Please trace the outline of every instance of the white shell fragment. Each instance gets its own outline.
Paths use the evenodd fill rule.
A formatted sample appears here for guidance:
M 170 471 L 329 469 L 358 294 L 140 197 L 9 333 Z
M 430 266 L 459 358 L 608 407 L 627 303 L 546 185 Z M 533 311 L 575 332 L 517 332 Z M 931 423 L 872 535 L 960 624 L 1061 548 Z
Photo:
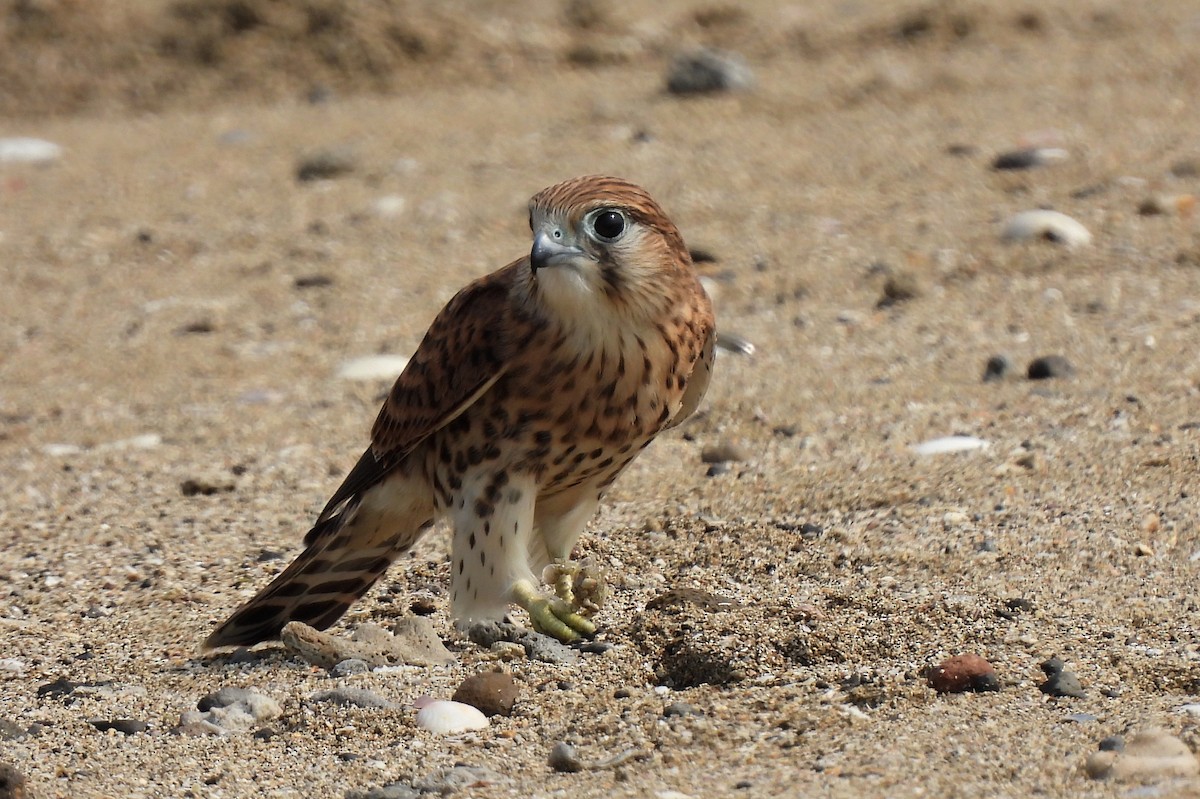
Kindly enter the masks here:
M 402 372 L 409 360 L 407 357 L 398 355 L 376 355 L 357 358 L 344 362 L 338 369 L 337 376 L 342 379 L 358 381 L 366 381 L 386 379 L 393 380 Z
M 487 717 L 478 709 L 468 704 L 447 700 L 427 700 L 423 702 L 418 700 L 419 708 L 416 718 L 416 725 L 435 734 L 451 734 L 487 728 L 489 724 Z
M 933 455 L 963 452 L 986 448 L 991 445 L 988 441 L 971 436 L 953 435 L 925 441 L 911 447 L 912 451 L 919 455 Z
M 34 138 L 2 138 L 0 142 L 0 163 L 24 163 L 42 165 L 48 164 L 58 160 L 62 154 L 62 148 L 58 145 L 48 141 Z
M 1003 233 L 1004 240 L 1009 241 L 1047 240 L 1070 247 L 1076 247 L 1090 244 L 1092 239 L 1091 233 L 1080 223 L 1072 218 L 1059 212 L 1047 210 L 1032 210 L 1019 213 L 1013 216 L 1006 222 Z

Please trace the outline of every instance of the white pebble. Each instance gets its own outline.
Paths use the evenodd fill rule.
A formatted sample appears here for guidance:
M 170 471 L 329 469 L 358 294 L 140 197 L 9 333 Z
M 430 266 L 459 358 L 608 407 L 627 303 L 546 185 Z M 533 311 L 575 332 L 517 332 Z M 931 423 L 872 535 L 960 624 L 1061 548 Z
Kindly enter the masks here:
M 1072 218 L 1059 212 L 1047 210 L 1032 210 L 1016 214 L 1007 221 L 1003 233 L 1003 238 L 1007 241 L 1023 241 L 1041 239 L 1052 241 L 1070 247 L 1076 247 L 1090 244 L 1092 239 L 1091 233 L 1080 223 Z
M 0 140 L 0 163 L 25 163 L 43 165 L 51 163 L 59 159 L 62 154 L 62 148 L 58 145 L 48 141 L 34 138 L 5 138 Z
M 19 659 L 13 658 L 2 658 L 0 661 L 0 673 L 5 673 L 14 676 L 20 676 L 24 674 L 27 667 L 25 662 Z
M 990 447 L 990 442 L 971 436 L 953 435 L 925 441 L 911 447 L 912 451 L 920 455 L 933 455 L 963 452 Z
M 409 361 L 408 357 L 397 355 L 377 355 L 357 358 L 343 363 L 337 373 L 338 377 L 346 380 L 363 381 L 386 379 L 395 379 L 403 370 Z
M 1178 712 L 1195 717 L 1200 717 L 1200 703 L 1188 703 L 1180 706 L 1174 709 Z
M 405 209 L 406 205 L 406 200 L 402 195 L 390 194 L 377 198 L 372 204 L 372 209 L 375 214 L 383 218 L 395 218 L 401 215 Z
M 472 730 L 484 729 L 489 726 L 489 721 L 481 711 L 468 704 L 447 700 L 434 700 L 423 703 L 417 713 L 416 723 L 421 728 L 437 734 L 452 734 Z

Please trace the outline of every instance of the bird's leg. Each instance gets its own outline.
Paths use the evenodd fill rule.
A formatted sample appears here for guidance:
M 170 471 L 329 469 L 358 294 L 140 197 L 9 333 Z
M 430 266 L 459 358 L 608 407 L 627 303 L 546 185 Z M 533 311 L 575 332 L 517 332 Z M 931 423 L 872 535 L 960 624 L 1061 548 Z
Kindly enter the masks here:
M 595 625 L 576 611 L 570 604 L 558 597 L 549 597 L 538 591 L 532 583 L 526 580 L 520 580 L 512 586 L 512 600 L 526 610 L 536 631 L 553 637 L 564 642 L 571 642 L 582 636 L 592 636 L 596 631 Z
M 547 566 L 543 573 L 543 581 L 554 586 L 557 596 L 582 616 L 592 616 L 601 608 L 607 597 L 608 587 L 601 571 L 589 557 L 581 561 L 561 559 Z

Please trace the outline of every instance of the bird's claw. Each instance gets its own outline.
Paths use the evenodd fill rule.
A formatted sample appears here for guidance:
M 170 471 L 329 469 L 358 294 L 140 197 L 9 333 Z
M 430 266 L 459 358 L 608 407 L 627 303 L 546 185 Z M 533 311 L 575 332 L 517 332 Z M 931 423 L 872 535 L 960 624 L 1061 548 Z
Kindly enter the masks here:
M 581 637 L 594 635 L 596 628 L 594 624 L 576 611 L 574 607 L 558 597 L 548 597 L 539 592 L 528 581 L 522 581 L 513 586 L 513 600 L 526 610 L 530 617 L 532 626 L 537 632 L 551 636 L 565 643 L 574 641 Z
M 582 561 L 559 561 L 547 566 L 543 573 L 544 582 L 552 584 L 558 597 L 581 616 L 589 617 L 593 615 L 603 606 L 608 594 L 608 586 L 601 572 L 591 559 L 587 558 Z

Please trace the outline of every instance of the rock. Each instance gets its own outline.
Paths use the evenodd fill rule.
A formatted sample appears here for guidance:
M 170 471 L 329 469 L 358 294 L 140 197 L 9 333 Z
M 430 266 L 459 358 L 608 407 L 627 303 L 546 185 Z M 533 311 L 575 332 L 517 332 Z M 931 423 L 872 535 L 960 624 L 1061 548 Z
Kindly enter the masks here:
M 981 692 L 999 690 L 999 683 L 993 667 L 987 660 L 975 654 L 967 653 L 948 658 L 929 671 L 926 681 L 939 693 L 958 693 L 970 691 Z
M 1119 781 L 1137 781 L 1144 782 L 1181 777 L 1192 777 L 1200 774 L 1200 763 L 1184 742 L 1164 730 L 1150 728 L 1136 733 L 1128 738 L 1123 749 L 1102 749 L 1089 756 L 1085 764 L 1088 775 L 1094 779 L 1113 779 Z
M 1038 380 L 1069 377 L 1074 374 L 1074 367 L 1066 358 L 1060 355 L 1050 355 L 1036 358 L 1029 363 L 1027 370 L 1027 378 L 1031 380 Z
M 5 763 L 0 763 L 0 799 L 30 799 L 24 775 L 12 765 Z
M 0 741 L 14 741 L 19 740 L 27 736 L 28 732 L 15 722 L 8 718 L 0 717 Z
M 1022 170 L 1042 166 L 1059 161 L 1066 160 L 1070 155 L 1065 149 L 1048 147 L 1030 147 L 998 154 L 992 163 L 992 169 L 999 171 L 1014 170 Z
M 313 665 L 332 670 L 345 660 L 360 660 L 370 668 L 402 664 L 428 666 L 453 662 L 454 657 L 444 646 L 427 618 L 416 616 L 404 616 L 394 626 L 394 635 L 376 624 L 362 624 L 347 638 L 320 631 L 300 622 L 289 622 L 281 631 L 280 640 L 292 651 Z
M 369 664 L 362 660 L 357 658 L 349 658 L 338 663 L 330 670 L 331 676 L 338 678 L 342 678 L 354 675 L 368 672 L 370 668 Z
M 1092 239 L 1091 233 L 1079 222 L 1062 213 L 1048 210 L 1032 210 L 1016 214 L 1006 222 L 1002 235 L 1003 240 L 1012 242 L 1019 241 L 1044 240 L 1060 244 L 1072 248 L 1088 245 Z
M 333 689 L 314 693 L 310 698 L 313 702 L 330 703 L 341 706 L 350 706 L 368 708 L 394 708 L 396 704 L 370 690 L 354 687 L 340 687 Z
M 730 473 L 732 469 L 731 465 L 727 462 L 719 462 L 711 464 L 705 473 L 708 478 L 718 477 Z
M 1139 215 L 1148 216 L 1172 213 L 1177 214 L 1182 217 L 1187 217 L 1191 215 L 1197 204 L 1197 198 L 1192 194 L 1170 195 L 1157 194 L 1143 200 L 1139 205 L 1137 211 Z
M 206 496 L 232 492 L 236 489 L 236 484 L 233 478 L 222 475 L 212 475 L 208 476 L 189 477 L 183 480 L 180 485 L 180 490 L 183 496 L 190 497 L 201 495 Z
M 305 182 L 339 177 L 353 172 L 357 167 L 357 160 L 352 151 L 347 148 L 330 148 L 305 155 L 298 161 L 295 173 L 298 181 Z
M 569 744 L 560 741 L 553 746 L 548 757 L 548 764 L 554 771 L 562 773 L 576 773 L 584 770 L 584 764 L 579 758 L 574 747 Z
M 1047 680 L 1039 686 L 1039 690 L 1048 695 L 1056 697 L 1063 697 L 1084 698 L 1086 695 L 1076 675 L 1072 672 L 1063 670 L 1050 674 Z
M 972 436 L 958 435 L 954 435 L 928 440 L 911 446 L 913 453 L 924 456 L 965 452 L 980 449 L 984 449 L 990 446 L 989 442 Z
M 703 712 L 695 706 L 684 702 L 675 702 L 666 706 L 663 711 L 663 716 L 667 718 L 675 717 L 696 716 L 702 716 Z
M 729 462 L 740 462 L 747 459 L 746 451 L 732 441 L 724 440 L 714 445 L 703 448 L 701 455 L 702 462 L 710 464 Z
M 470 705 L 478 709 L 487 716 L 510 716 L 519 695 L 519 689 L 511 675 L 499 672 L 487 672 L 466 678 L 459 686 L 452 697 L 454 701 Z
M 681 53 L 672 61 L 667 78 L 667 92 L 678 95 L 698 94 L 747 90 L 753 86 L 754 80 L 752 72 L 739 55 L 707 48 L 702 48 L 689 52 Z
M 187 711 L 181 715 L 180 725 L 174 731 L 178 733 L 206 729 L 198 725 L 209 724 L 215 727 L 222 733 L 247 731 L 282 715 L 282 709 L 274 699 L 253 690 L 227 686 L 214 693 L 204 696 L 197 704 L 197 710 Z
M 356 358 L 342 363 L 337 372 L 337 377 L 341 379 L 358 381 L 394 380 L 405 368 L 409 360 L 406 356 L 385 354 Z
M 1011 362 L 1005 355 L 993 355 L 987 359 L 982 379 L 984 383 L 999 380 L 1009 373 L 1011 369 Z
M 148 724 L 143 721 L 132 719 L 126 719 L 119 718 L 110 720 L 98 719 L 90 720 L 89 724 L 102 732 L 106 732 L 110 730 L 114 730 L 125 735 L 133 735 L 141 732 L 145 732 L 148 728 Z
M 488 718 L 475 707 L 457 701 L 435 700 L 427 697 L 417 701 L 418 710 L 416 718 L 416 725 L 435 734 L 453 734 L 473 730 L 483 729 L 489 726 Z
M 914 275 L 906 272 L 890 273 L 884 283 L 882 296 L 876 303 L 876 308 L 886 308 L 919 297 L 921 292 L 918 281 Z
M 55 143 L 40 139 L 25 137 L 15 137 L 13 138 L 0 138 L 0 163 L 21 163 L 44 166 L 59 160 L 62 155 L 62 148 Z
M 527 657 L 543 662 L 561 665 L 576 665 L 581 661 L 577 652 L 552 637 L 522 628 L 510 622 L 502 621 L 486 621 L 471 624 L 466 631 L 471 641 L 482 647 L 489 648 L 500 642 L 507 642 L 521 645 L 525 650 Z
M 422 793 L 406 783 L 398 782 L 374 788 L 366 792 L 350 791 L 346 793 L 346 799 L 419 799 Z
M 1101 740 L 1098 747 L 1100 751 L 1122 751 L 1125 747 L 1125 740 L 1123 736 L 1117 735 L 1107 737 Z
M 335 280 L 331 275 L 319 274 L 314 274 L 298 276 L 293 281 L 293 286 L 298 289 L 321 288 L 328 287 L 334 284 Z
M 450 768 L 435 771 L 412 783 L 412 787 L 423 795 L 444 796 L 464 791 L 474 794 L 470 789 L 483 789 L 489 786 L 502 785 L 509 781 L 509 777 L 483 766 L 473 766 L 460 763 Z

